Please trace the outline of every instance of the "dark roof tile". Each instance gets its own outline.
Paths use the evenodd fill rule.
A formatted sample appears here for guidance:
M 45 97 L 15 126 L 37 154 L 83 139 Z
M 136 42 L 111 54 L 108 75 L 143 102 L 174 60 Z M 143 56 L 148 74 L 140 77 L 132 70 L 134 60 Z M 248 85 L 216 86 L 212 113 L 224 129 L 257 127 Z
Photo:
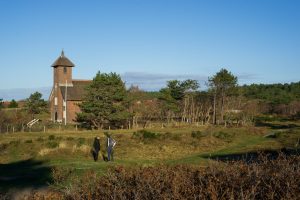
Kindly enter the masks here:
M 64 51 L 62 51 L 61 55 L 57 59 L 51 66 L 53 67 L 62 66 L 69 67 L 73 67 L 75 66 L 68 58 L 64 56 Z
M 66 91 L 65 92 L 66 87 L 64 86 L 60 86 L 61 92 L 64 99 L 65 99 L 65 96 L 66 92 L 67 94 L 67 101 L 82 101 L 82 100 L 84 96 L 86 91 L 85 88 L 92 82 L 89 80 L 72 80 L 73 86 L 68 86 L 67 89 L 67 93 Z

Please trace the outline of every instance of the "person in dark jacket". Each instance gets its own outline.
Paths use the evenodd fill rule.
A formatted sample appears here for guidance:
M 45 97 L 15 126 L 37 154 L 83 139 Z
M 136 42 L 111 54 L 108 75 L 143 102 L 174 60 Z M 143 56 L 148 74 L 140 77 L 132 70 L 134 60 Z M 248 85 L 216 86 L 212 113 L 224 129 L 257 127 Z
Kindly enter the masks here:
M 93 145 L 92 154 L 95 162 L 96 161 L 98 160 L 98 157 L 100 149 L 100 139 L 99 137 L 95 137 Z

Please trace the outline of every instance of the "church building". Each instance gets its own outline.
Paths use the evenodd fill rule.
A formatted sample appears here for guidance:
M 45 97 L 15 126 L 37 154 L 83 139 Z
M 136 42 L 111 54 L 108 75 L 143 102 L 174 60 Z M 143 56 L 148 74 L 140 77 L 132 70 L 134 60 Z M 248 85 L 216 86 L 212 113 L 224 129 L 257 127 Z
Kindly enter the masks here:
M 72 70 L 75 65 L 65 56 L 62 50 L 61 54 L 52 65 L 53 69 L 53 86 L 50 95 L 49 100 L 51 116 L 51 120 L 54 122 L 58 122 L 66 124 L 67 123 L 74 123 L 76 118 L 76 113 L 80 112 L 80 109 L 78 105 L 81 102 L 85 92 L 85 88 L 91 83 L 91 80 L 78 80 L 72 79 Z

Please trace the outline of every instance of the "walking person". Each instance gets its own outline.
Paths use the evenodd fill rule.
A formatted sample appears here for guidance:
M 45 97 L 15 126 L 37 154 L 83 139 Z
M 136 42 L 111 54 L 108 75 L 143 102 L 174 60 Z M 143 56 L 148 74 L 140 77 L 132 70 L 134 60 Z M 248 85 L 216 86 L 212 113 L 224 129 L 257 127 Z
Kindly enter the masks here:
M 92 154 L 95 162 L 96 161 L 98 160 L 98 157 L 100 149 L 100 139 L 99 137 L 95 137 L 93 145 Z
M 114 160 L 113 155 L 113 149 L 116 144 L 116 141 L 110 136 L 112 135 L 108 135 L 107 140 L 107 147 L 108 161 L 112 161 Z

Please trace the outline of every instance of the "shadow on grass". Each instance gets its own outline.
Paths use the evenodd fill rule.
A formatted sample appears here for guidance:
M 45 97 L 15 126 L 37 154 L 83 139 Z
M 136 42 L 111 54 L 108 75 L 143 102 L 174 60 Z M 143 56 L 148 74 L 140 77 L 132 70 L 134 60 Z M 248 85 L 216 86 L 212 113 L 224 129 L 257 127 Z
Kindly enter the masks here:
M 47 167 L 45 162 L 39 161 L 32 159 L 21 161 L 5 164 L 0 164 L 0 191 L 6 191 L 10 189 L 36 188 L 43 187 L 47 186 L 52 181 L 51 174 L 51 169 L 48 165 Z
M 204 155 L 200 157 L 205 158 L 207 158 L 219 161 L 227 162 L 230 161 L 244 161 L 247 163 L 256 163 L 260 162 L 260 161 L 259 157 L 262 155 L 266 157 L 269 160 L 273 160 L 278 158 L 280 154 L 282 154 L 286 156 L 290 156 L 295 155 L 300 156 L 300 149 L 290 149 L 282 148 L 284 149 L 276 150 L 267 150 L 254 152 L 240 153 L 236 154 L 216 155 L 208 156 L 210 155 Z
M 299 128 L 300 126 L 296 124 L 291 123 L 289 124 L 281 124 L 269 122 L 256 121 L 258 122 L 255 122 L 255 126 L 262 127 L 268 127 L 272 129 L 284 129 Z

